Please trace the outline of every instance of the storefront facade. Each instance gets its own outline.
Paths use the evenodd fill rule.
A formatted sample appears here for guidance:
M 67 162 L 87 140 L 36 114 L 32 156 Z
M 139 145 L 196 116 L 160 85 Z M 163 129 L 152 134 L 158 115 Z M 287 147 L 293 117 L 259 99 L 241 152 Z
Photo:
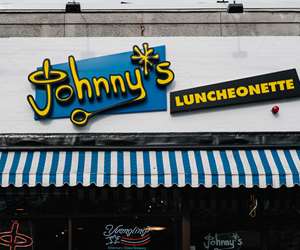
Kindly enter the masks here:
M 0 61 L 1 69 L 0 182 L 1 209 L 0 248 L 7 249 L 136 249 L 205 250 L 228 249 L 299 249 L 299 226 L 300 140 L 298 111 L 300 88 L 298 73 L 300 56 L 298 37 L 197 37 L 133 38 L 4 38 L 0 40 L 2 51 Z

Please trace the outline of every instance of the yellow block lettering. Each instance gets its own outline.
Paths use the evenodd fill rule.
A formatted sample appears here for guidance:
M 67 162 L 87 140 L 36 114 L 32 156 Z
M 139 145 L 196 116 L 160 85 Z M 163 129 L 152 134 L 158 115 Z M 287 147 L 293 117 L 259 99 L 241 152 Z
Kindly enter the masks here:
M 285 90 L 285 81 L 283 80 L 279 81 L 277 81 L 277 84 L 280 86 L 280 90 L 283 91 Z
M 198 104 L 202 102 L 203 104 L 203 102 L 207 102 L 206 93 L 204 92 L 200 92 L 202 93 L 195 93 L 194 98 L 195 96 L 195 102 Z
M 143 100 L 146 96 L 146 92 L 144 87 L 143 84 L 141 73 L 139 69 L 135 69 L 135 75 L 136 81 L 137 82 L 133 83 L 130 76 L 130 72 L 126 71 L 125 73 L 125 77 L 129 88 L 131 92 L 139 91 L 140 93 L 138 97 L 134 99 L 134 101 L 141 100 Z
M 192 94 L 188 94 L 190 95 L 185 95 L 183 96 L 183 100 L 185 105 L 192 105 L 194 102 L 194 95 Z
M 74 83 L 76 88 L 77 94 L 79 101 L 82 101 L 84 98 L 83 94 L 83 90 L 85 89 L 87 90 L 88 98 L 91 99 L 92 99 L 93 95 L 91 84 L 87 78 L 84 78 L 80 79 L 78 73 L 75 59 L 73 56 L 69 56 L 69 65 Z
M 231 98 L 229 99 L 234 98 L 236 97 L 235 90 L 234 88 L 228 88 L 227 90 L 228 94 L 228 98 Z
M 178 107 L 184 106 L 184 103 L 180 100 L 180 96 L 176 96 L 175 99 L 175 105 Z
M 248 88 L 246 87 L 240 86 L 242 87 L 238 87 L 236 91 L 237 96 L 242 97 L 244 97 L 248 95 Z
M 217 100 L 221 100 L 225 99 L 225 101 L 228 97 L 227 98 L 227 93 L 226 89 L 221 89 L 223 90 L 216 90 L 216 96 Z
M 286 89 L 288 90 L 295 89 L 295 88 L 294 84 L 293 79 L 290 79 L 286 80 Z
M 260 89 L 260 85 L 258 84 L 254 84 L 256 85 L 250 85 L 249 88 L 249 93 L 250 95 L 259 94 L 261 93 Z
M 269 86 L 271 87 L 271 91 L 274 92 L 276 92 L 276 88 L 277 82 L 269 82 Z
M 167 61 L 163 62 L 162 62 L 155 66 L 157 67 L 155 68 L 158 76 L 156 81 L 158 85 L 167 85 L 171 83 L 174 80 L 175 76 L 174 72 L 170 69 L 169 68 L 169 67 L 171 63 Z
M 101 88 L 104 89 L 107 95 L 110 93 L 110 87 L 107 79 L 103 77 L 98 77 L 100 78 L 93 77 L 92 80 L 96 93 L 97 98 L 98 97 L 101 97 Z
M 110 79 L 113 89 L 114 94 L 118 94 L 118 84 L 121 89 L 121 91 L 123 94 L 126 93 L 126 89 L 124 81 L 122 76 L 120 75 L 112 75 L 111 74 Z
M 44 108 L 39 108 L 36 103 L 32 95 L 28 95 L 27 98 L 28 101 L 31 107 L 38 116 L 43 118 L 44 117 L 48 117 L 46 116 L 50 113 L 52 105 L 52 89 L 50 84 L 47 84 L 46 87 L 46 96 L 47 96 L 46 100 L 46 104 Z
M 207 99 L 210 101 L 216 101 L 216 98 L 215 91 L 209 91 L 207 94 Z
M 262 83 L 261 86 L 261 92 L 262 94 L 267 93 L 269 93 L 268 83 Z

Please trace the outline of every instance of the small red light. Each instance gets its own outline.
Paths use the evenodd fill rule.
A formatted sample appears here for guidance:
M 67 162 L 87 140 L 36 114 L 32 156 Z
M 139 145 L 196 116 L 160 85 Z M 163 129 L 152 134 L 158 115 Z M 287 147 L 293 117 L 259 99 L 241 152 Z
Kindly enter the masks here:
M 271 111 L 272 111 L 273 114 L 277 114 L 279 111 L 279 106 L 275 105 L 277 106 L 273 106 Z

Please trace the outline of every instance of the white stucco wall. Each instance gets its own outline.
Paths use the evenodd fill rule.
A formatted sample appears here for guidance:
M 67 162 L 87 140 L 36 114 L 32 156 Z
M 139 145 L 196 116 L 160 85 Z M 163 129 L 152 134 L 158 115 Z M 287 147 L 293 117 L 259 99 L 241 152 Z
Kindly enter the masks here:
M 161 112 L 115 115 L 103 115 L 91 120 L 85 128 L 75 128 L 68 119 L 37 121 L 33 120 L 33 113 L 26 100 L 27 94 L 34 94 L 34 89 L 27 79 L 28 74 L 41 64 L 44 58 L 49 57 L 53 64 L 67 61 L 68 55 L 72 54 L 78 59 L 117 53 L 130 50 L 134 44 L 141 44 L 148 41 L 151 46 L 166 44 L 167 58 L 171 63 L 177 79 L 168 90 L 177 90 L 262 74 L 295 68 L 300 72 L 300 37 L 194 37 L 142 38 L 137 38 L 0 38 L 0 133 L 57 133 L 100 132 L 191 132 L 214 131 L 300 131 L 300 99 L 287 100 L 230 107 L 223 109 L 204 111 L 175 116 L 170 115 L 169 111 Z M 274 104 L 280 105 L 280 112 L 278 116 L 274 116 L 270 111 Z

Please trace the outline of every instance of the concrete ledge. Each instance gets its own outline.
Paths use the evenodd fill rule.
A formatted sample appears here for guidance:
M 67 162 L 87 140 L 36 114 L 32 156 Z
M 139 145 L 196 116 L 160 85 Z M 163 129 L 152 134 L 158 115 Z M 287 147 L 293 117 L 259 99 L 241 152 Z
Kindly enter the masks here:
M 154 13 L 119 13 L 115 12 L 109 13 L 76 13 L 72 14 L 60 13 L 6 13 L 0 12 L 0 25 L 9 24 L 105 24 L 118 24 L 139 23 L 150 24 L 154 23 L 159 24 L 186 23 L 190 23 L 194 24 L 199 23 L 300 23 L 300 11 L 298 12 L 246 12 L 242 14 L 229 14 L 226 12 L 203 12 L 189 13 L 185 12 L 175 13 Z
M 63 13 L 31 13 L 1 13 L 0 11 L 0 25 L 9 24 L 37 24 L 35 25 L 42 24 L 64 24 L 65 20 L 65 17 Z
M 209 10 L 146 10 L 141 11 L 131 10 L 117 10 L 85 11 L 79 14 L 75 14 L 65 13 L 61 10 L 53 10 L 50 12 L 46 12 L 30 10 L 21 12 L 4 10 L 0 10 L 0 37 L 49 37 L 72 36 L 76 37 L 81 36 L 187 36 L 264 36 L 268 35 L 277 36 L 300 36 L 300 10 L 248 10 L 244 13 L 240 14 L 229 14 L 223 9 L 211 9 Z
M 66 14 L 66 23 L 89 23 L 93 24 L 102 23 L 110 23 L 114 24 L 119 23 L 134 23 L 153 24 L 151 23 L 159 24 L 194 23 L 220 23 L 220 13 L 214 12 L 210 13 L 204 12 L 199 13 L 163 13 L 137 13 L 133 14 L 127 13 L 94 13 L 84 14 L 86 13 L 78 14 Z
M 50 24 L 43 25 L 39 24 L 35 25 L 16 25 L 12 24 L 6 25 L 1 25 L 0 23 L 0 37 L 63 37 L 65 34 L 65 27 L 63 24 L 59 25 L 48 25 Z

